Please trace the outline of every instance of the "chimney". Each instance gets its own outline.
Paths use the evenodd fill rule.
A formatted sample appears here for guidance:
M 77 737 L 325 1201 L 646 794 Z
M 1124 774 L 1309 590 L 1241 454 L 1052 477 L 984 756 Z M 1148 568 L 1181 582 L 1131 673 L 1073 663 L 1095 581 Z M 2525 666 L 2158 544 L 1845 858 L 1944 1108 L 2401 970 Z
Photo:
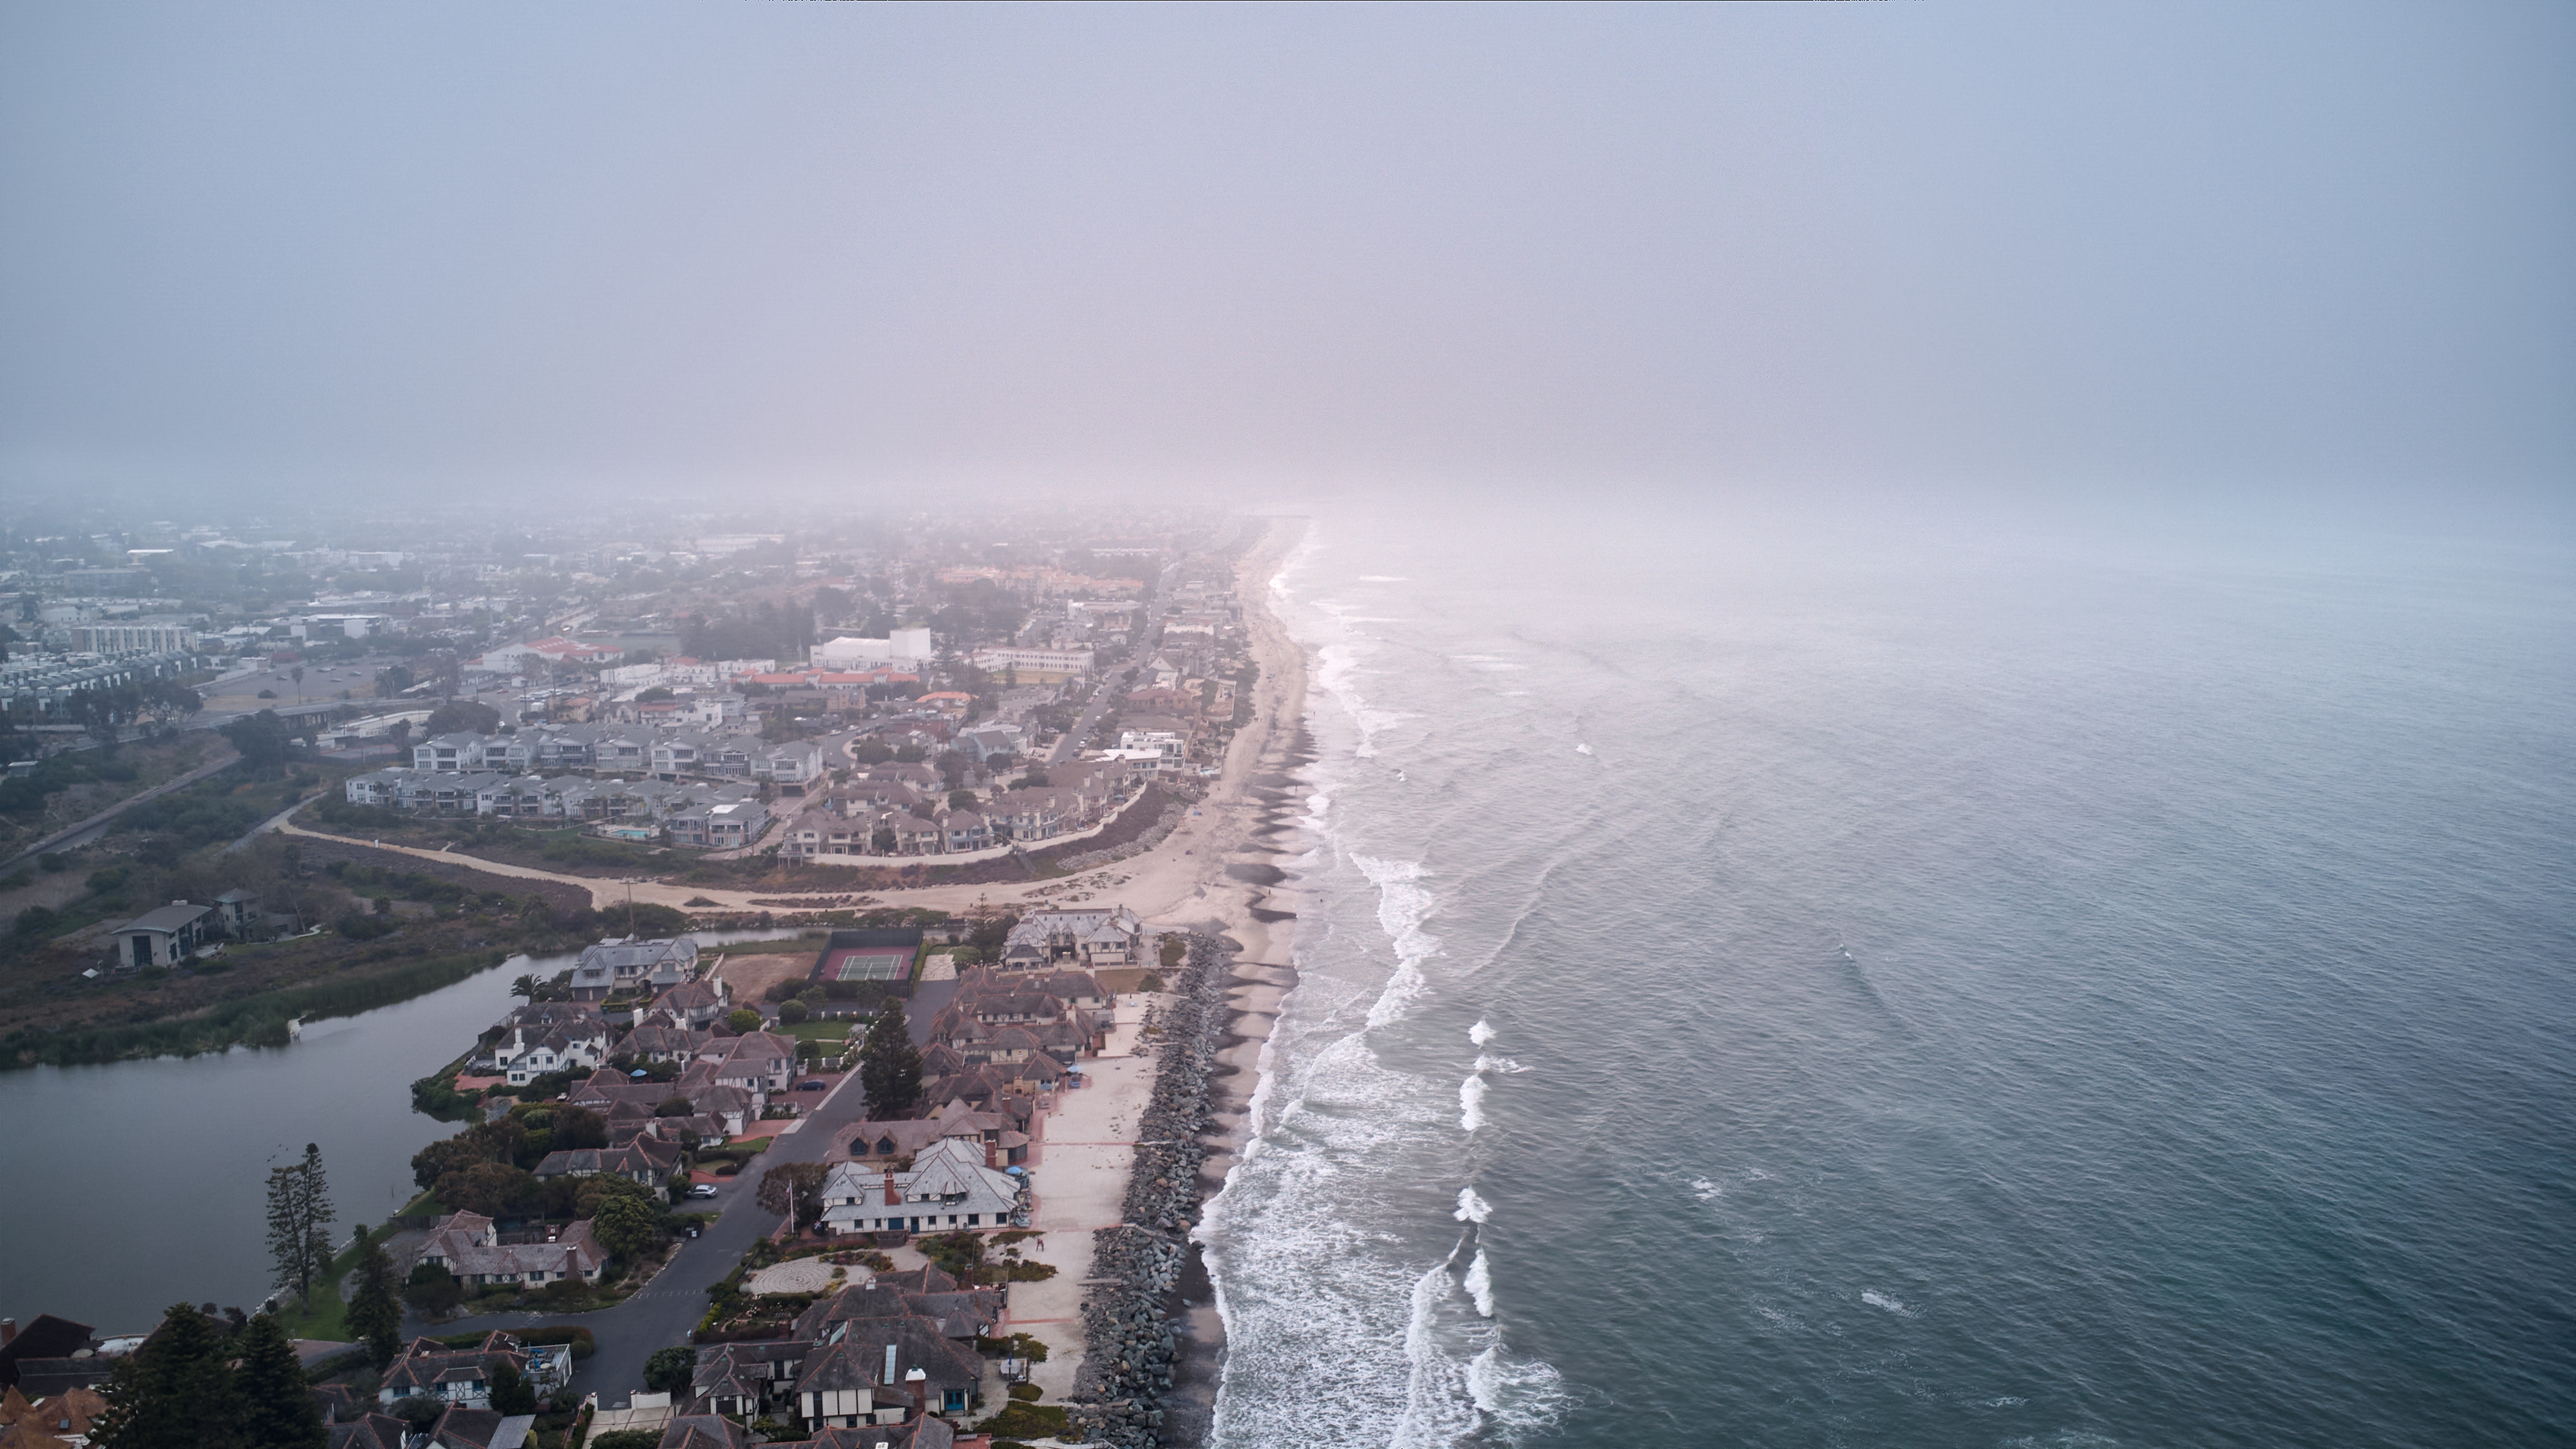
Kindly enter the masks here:
M 4 1346 L 16 1338 L 18 1331 L 18 1323 L 15 1317 L 0 1319 L 0 1346 Z

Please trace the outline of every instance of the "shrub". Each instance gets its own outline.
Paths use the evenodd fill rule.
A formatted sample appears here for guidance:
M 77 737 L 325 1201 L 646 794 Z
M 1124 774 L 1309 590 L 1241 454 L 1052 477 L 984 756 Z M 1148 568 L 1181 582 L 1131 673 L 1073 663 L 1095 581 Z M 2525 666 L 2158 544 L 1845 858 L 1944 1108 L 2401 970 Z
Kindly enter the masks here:
M 1007 1392 L 1010 1399 L 1030 1402 L 1035 1402 L 1043 1397 L 1043 1390 L 1035 1384 L 1017 1383 L 1009 1386 Z
M 49 873 L 59 873 L 67 868 L 68 862 L 65 856 L 56 852 L 48 852 L 39 855 L 37 862 L 40 868 Z
M 684 1395 L 691 1385 L 696 1362 L 694 1350 L 684 1346 L 674 1346 L 656 1350 L 647 1360 L 642 1371 L 648 1390 Z
M 1061 1406 L 1047 1406 L 1029 1403 L 1015 1398 L 1000 1413 L 979 1427 L 997 1437 L 1029 1438 L 1061 1436 L 1067 1427 L 1067 1411 Z
M 353 910 L 342 915 L 335 923 L 334 929 L 342 937 L 355 941 L 373 940 L 392 933 L 399 929 L 398 923 L 389 918 L 363 916 Z

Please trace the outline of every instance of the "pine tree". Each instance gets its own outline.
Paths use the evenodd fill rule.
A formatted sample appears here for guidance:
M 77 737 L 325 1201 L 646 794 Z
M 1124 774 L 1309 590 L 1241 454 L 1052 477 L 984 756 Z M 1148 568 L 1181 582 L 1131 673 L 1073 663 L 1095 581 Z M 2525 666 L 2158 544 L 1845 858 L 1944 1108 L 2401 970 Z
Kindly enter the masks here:
M 318 1145 L 309 1143 L 299 1164 L 272 1170 L 268 1193 L 268 1244 L 276 1270 L 278 1288 L 295 1291 L 300 1301 L 309 1302 L 314 1280 L 327 1272 L 332 1256 L 328 1227 L 337 1215 L 329 1197 Z
M 272 1168 L 267 1191 L 267 1242 L 275 1273 L 274 1282 L 279 1290 L 304 1294 L 312 1276 L 308 1253 L 308 1240 L 299 1206 L 296 1180 L 300 1173 L 298 1167 Z
M 236 1428 L 237 1414 L 225 1340 L 215 1324 L 196 1307 L 183 1303 L 171 1306 L 163 1322 L 137 1351 L 117 1364 L 107 1384 L 108 1409 L 94 1427 L 90 1441 L 102 1449 L 248 1449 Z
M 394 1266 L 380 1241 L 361 1241 L 356 1288 L 347 1311 L 348 1331 L 365 1346 L 379 1371 L 397 1356 L 401 1347 L 400 1331 L 402 1314 Z
M 252 1318 L 239 1344 L 240 1362 L 232 1383 L 238 1430 L 251 1449 L 326 1449 L 328 1439 L 308 1379 L 286 1335 L 274 1317 L 264 1313 Z
M 919 1096 L 921 1061 L 919 1049 L 912 1043 L 907 1020 L 899 1001 L 888 1000 L 870 1025 L 861 1049 L 861 1081 L 870 1115 L 883 1119 L 909 1110 Z
M 299 1205 L 306 1237 L 305 1255 L 315 1278 L 327 1275 L 333 1256 L 329 1228 L 336 1218 L 336 1210 L 330 1198 L 318 1145 L 308 1142 L 303 1159 L 298 1184 Z M 337 1284 L 327 1284 L 326 1290 L 336 1292 Z

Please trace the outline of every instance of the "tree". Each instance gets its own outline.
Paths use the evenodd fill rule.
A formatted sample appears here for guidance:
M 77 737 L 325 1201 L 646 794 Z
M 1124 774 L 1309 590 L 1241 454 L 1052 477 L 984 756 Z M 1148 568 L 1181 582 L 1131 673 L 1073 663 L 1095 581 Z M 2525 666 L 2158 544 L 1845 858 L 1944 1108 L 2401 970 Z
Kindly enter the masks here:
M 355 1291 L 345 1315 L 349 1333 L 367 1347 L 370 1358 L 380 1371 L 400 1353 L 402 1312 L 398 1296 L 394 1264 L 378 1238 L 361 1241 Z
M 318 1145 L 308 1143 L 303 1159 L 295 1165 L 272 1169 L 268 1192 L 268 1244 L 276 1272 L 275 1283 L 282 1290 L 293 1290 L 301 1301 L 309 1302 L 313 1282 L 327 1271 L 332 1258 L 328 1229 L 336 1214 L 329 1198 Z
M 1048 776 L 1041 770 L 1033 769 L 1019 778 L 1016 784 L 1017 788 L 1030 789 L 1048 788 L 1050 782 Z
M 423 1261 L 416 1264 L 409 1274 L 403 1294 L 404 1299 L 412 1308 L 426 1316 L 435 1317 L 450 1311 L 461 1301 L 463 1290 L 454 1277 L 436 1263 Z
M 613 1255 L 630 1258 L 645 1252 L 660 1236 L 658 1217 L 651 1206 L 632 1196 L 620 1195 L 600 1202 L 592 1218 L 592 1234 L 597 1241 Z
M 272 778 L 283 773 L 292 729 L 274 710 L 262 710 L 255 714 L 224 725 L 218 731 L 238 752 L 246 772 L 257 778 Z
M 505 1162 L 484 1162 L 438 1177 L 435 1189 L 439 1201 L 452 1211 L 465 1211 L 493 1217 L 506 1216 L 522 1202 L 533 1179 L 529 1173 Z
M 809 1009 L 803 1001 L 791 998 L 780 1004 L 779 1019 L 783 1025 L 793 1025 L 804 1022 L 810 1015 Z
M 922 1056 L 911 1040 L 908 1023 L 900 1001 L 889 1000 L 872 1020 L 860 1052 L 862 1085 L 870 1115 L 883 1119 L 910 1110 L 919 1094 Z
M 448 1173 L 461 1171 L 476 1164 L 496 1160 L 494 1135 L 479 1131 L 479 1127 L 430 1144 L 419 1151 L 411 1160 L 416 1186 L 425 1189 L 434 1188 Z
M 747 1007 L 742 1007 L 730 1012 L 725 1019 L 726 1025 L 737 1035 L 747 1034 L 759 1028 L 762 1018 L 759 1012 Z
M 503 1416 L 532 1415 L 537 1412 L 537 1397 L 534 1389 L 507 1361 L 496 1366 L 491 1383 L 489 1408 Z
M 531 974 L 522 974 L 514 979 L 510 992 L 512 996 L 533 1002 L 539 989 L 537 979 Z
M 556 1106 L 551 1113 L 551 1150 L 572 1150 L 606 1148 L 609 1144 L 606 1123 L 597 1113 L 567 1104 Z
M 296 686 L 299 703 L 302 701 L 301 684 L 305 676 L 305 669 L 299 664 L 290 669 L 290 675 Z
M 784 1218 L 792 1217 L 799 1231 L 819 1218 L 822 1209 L 821 1190 L 829 1170 L 825 1163 L 810 1162 L 784 1164 L 767 1170 L 756 1190 L 755 1201 L 761 1208 Z
M 951 810 L 973 810 L 980 802 L 974 791 L 967 789 L 952 790 L 946 799 Z
M 672 1393 L 676 1397 L 685 1395 L 692 1386 L 696 1362 L 694 1349 L 683 1346 L 674 1346 L 657 1350 L 647 1360 L 642 1374 L 649 1391 Z
M 433 736 L 442 734 L 468 732 L 486 734 L 497 733 L 502 719 L 494 707 L 470 699 L 446 702 L 430 714 L 423 726 L 424 734 Z
M 287 1336 L 275 1318 L 265 1312 L 251 1319 L 239 1345 L 240 1362 L 233 1383 L 238 1428 L 247 1443 L 257 1449 L 326 1449 L 328 1441 L 308 1379 Z
M 214 1323 L 196 1307 L 182 1302 L 169 1308 L 160 1327 L 131 1355 L 117 1363 L 106 1386 L 107 1411 L 94 1423 L 90 1442 L 105 1449 L 244 1449 L 238 1430 L 225 1342 Z
M 602 1206 L 613 1199 L 626 1198 L 634 1200 L 655 1211 L 658 1219 L 658 1206 L 649 1190 L 627 1178 L 608 1174 L 596 1174 L 579 1179 L 573 1200 L 573 1213 L 577 1218 L 596 1219 Z

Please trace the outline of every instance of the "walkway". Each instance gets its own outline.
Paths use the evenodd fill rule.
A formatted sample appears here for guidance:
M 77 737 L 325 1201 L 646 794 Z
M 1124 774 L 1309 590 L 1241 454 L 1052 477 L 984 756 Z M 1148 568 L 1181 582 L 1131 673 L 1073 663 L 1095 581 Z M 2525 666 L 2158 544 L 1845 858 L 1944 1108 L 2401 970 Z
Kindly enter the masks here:
M 583 876 L 499 862 L 450 848 L 434 850 L 309 829 L 291 822 L 292 807 L 259 827 L 290 835 L 365 847 L 514 878 L 578 885 L 591 893 L 594 910 L 626 902 L 631 883 L 623 879 Z M 830 888 L 752 891 L 636 878 L 631 884 L 633 900 L 682 908 L 695 899 L 713 900 L 717 909 L 751 912 L 775 909 L 757 901 L 786 899 L 801 894 L 835 894 Z M 876 890 L 868 894 L 887 902 L 943 906 L 966 906 L 987 895 L 1014 900 L 1010 893 L 1040 881 L 960 884 Z M 936 856 L 816 858 L 808 864 L 876 867 L 921 864 L 964 864 L 1008 857 L 1009 847 Z M 1118 821 L 1144 797 L 1141 790 L 1098 825 L 1041 842 L 1048 848 L 1095 837 Z

